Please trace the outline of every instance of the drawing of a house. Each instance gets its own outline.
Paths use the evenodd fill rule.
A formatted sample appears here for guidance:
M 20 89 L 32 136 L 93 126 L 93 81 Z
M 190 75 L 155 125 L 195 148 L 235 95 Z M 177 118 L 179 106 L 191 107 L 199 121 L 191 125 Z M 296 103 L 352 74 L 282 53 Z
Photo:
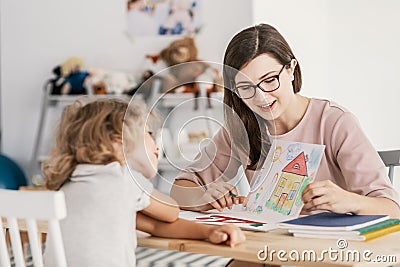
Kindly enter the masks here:
M 268 206 L 281 213 L 290 214 L 292 208 L 302 184 L 305 178 L 308 177 L 306 161 L 305 156 L 303 151 L 298 156 L 291 161 L 287 166 L 282 169 L 281 175 L 274 189 L 270 198 L 267 203 Z

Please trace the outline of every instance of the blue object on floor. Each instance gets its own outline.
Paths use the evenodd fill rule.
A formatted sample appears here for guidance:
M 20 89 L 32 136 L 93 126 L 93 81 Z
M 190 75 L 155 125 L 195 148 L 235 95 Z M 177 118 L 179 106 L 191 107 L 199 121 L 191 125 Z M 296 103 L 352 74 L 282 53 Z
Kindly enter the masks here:
M 12 160 L 6 156 L 2 154 L 0 154 L 0 188 L 5 189 L 11 189 L 18 190 L 20 186 L 25 186 L 27 185 L 27 181 L 25 176 L 23 172 L 19 166 Z

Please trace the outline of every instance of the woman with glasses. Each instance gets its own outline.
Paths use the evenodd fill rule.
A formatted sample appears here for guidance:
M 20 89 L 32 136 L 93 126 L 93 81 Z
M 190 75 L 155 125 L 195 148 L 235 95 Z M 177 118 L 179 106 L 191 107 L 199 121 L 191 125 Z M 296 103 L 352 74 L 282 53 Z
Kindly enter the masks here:
M 244 198 L 238 198 L 235 186 L 228 183 L 229 179 L 234 179 L 241 165 L 249 182 L 257 175 L 257 170 L 261 167 L 273 139 L 319 144 L 325 145 L 325 151 L 315 180 L 304 189 L 302 199 L 305 204 L 302 212 L 314 212 L 325 210 L 340 213 L 369 214 L 387 214 L 393 217 L 399 217 L 398 195 L 389 181 L 385 167 L 378 154 L 361 129 L 357 119 L 346 109 L 328 100 L 306 97 L 299 94 L 302 83 L 302 78 L 299 63 L 285 39 L 273 26 L 261 24 L 243 30 L 233 37 L 225 51 L 223 72 L 225 85 L 224 95 L 226 128 L 219 131 L 213 138 L 213 142 L 203 150 L 196 161 L 177 176 L 171 194 L 183 208 L 193 210 L 221 209 L 242 202 Z

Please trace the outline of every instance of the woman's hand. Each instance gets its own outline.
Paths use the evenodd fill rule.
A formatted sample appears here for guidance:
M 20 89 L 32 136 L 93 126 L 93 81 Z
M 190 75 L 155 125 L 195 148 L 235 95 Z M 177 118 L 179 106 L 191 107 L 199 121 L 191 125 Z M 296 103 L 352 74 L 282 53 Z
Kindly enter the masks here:
M 227 206 L 230 210 L 233 204 L 242 204 L 244 199 L 243 197 L 239 197 L 236 187 L 228 183 L 224 182 L 214 182 L 209 185 L 206 192 L 203 196 L 203 202 L 210 204 L 214 208 L 221 211 Z
M 208 238 L 210 242 L 218 244 L 223 242 L 227 245 L 232 247 L 240 243 L 245 242 L 246 238 L 243 232 L 237 227 L 231 224 L 226 224 L 221 226 L 215 227 L 213 227 L 210 232 Z
M 302 200 L 304 204 L 303 210 L 307 212 L 318 210 L 324 210 L 339 213 L 358 213 L 359 209 L 358 200 L 358 195 L 354 193 L 345 190 L 340 187 L 329 180 L 324 180 L 311 183 L 303 190 L 302 195 Z

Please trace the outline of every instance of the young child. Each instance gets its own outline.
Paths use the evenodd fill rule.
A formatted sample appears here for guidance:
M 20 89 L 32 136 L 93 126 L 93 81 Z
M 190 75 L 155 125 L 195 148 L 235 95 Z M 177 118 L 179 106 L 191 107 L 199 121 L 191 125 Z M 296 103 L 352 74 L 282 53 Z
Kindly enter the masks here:
M 67 205 L 67 218 L 60 222 L 68 266 L 84 267 L 135 266 L 135 249 L 137 245 L 135 228 L 160 237 L 207 239 L 213 243 L 223 243 L 233 246 L 245 240 L 244 234 L 234 225 L 226 225 L 217 227 L 198 224 L 178 218 L 179 209 L 173 199 L 155 190 L 147 179 L 153 177 L 156 173 L 159 147 L 154 142 L 146 120 L 154 118 L 152 114 L 148 113 L 143 103 L 132 102 L 129 107 L 127 102 L 115 99 L 105 99 L 84 104 L 77 102 L 65 108 L 56 137 L 56 144 L 48 160 L 43 163 L 42 169 L 46 179 L 47 189 L 64 191 Z M 46 266 L 53 266 L 54 252 L 50 244 L 46 245 L 45 260 Z

